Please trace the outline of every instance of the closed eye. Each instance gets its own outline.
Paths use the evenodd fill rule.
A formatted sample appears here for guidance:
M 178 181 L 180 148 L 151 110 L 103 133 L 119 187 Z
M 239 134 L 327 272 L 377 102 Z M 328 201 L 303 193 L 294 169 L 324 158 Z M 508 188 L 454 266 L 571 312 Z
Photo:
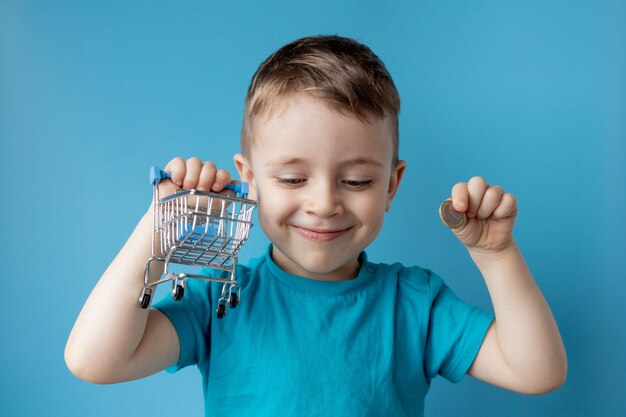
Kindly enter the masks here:
M 345 180 L 342 182 L 351 188 L 358 189 L 360 189 L 365 188 L 369 186 L 373 183 L 373 180 L 360 180 L 362 181 L 356 180 Z
M 298 185 L 303 183 L 307 180 L 303 178 L 286 178 L 276 177 L 275 182 L 279 184 L 294 185 Z

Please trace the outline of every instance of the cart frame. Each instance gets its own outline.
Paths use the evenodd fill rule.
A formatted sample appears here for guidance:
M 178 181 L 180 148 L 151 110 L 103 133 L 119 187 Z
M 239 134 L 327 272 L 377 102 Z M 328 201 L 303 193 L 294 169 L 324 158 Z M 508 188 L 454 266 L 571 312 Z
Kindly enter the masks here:
M 172 297 L 176 300 L 180 300 L 184 294 L 186 278 L 201 279 L 222 283 L 222 291 L 216 309 L 217 317 L 222 318 L 227 314 L 228 306 L 235 309 L 240 301 L 240 289 L 235 274 L 239 251 L 247 239 L 252 225 L 251 217 L 256 206 L 256 201 L 247 199 L 248 183 L 231 184 L 225 187 L 232 195 L 200 191 L 196 189 L 180 190 L 161 199 L 159 195 L 158 183 L 162 180 L 171 178 L 170 174 L 153 166 L 150 171 L 150 180 L 153 187 L 153 214 L 152 255 L 147 261 L 144 277 L 144 286 L 138 300 L 141 308 L 149 308 L 156 286 L 172 280 Z M 171 273 L 169 266 L 175 264 L 210 268 L 228 272 L 226 278 L 187 273 Z M 163 274 L 156 280 L 150 282 L 150 271 L 153 262 L 162 262 L 164 266 Z

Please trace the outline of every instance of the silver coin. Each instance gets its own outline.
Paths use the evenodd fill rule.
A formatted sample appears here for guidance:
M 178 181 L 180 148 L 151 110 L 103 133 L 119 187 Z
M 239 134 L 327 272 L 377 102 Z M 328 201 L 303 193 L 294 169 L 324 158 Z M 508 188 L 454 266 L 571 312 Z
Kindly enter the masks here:
M 448 227 L 452 229 L 456 229 L 461 227 L 465 225 L 467 221 L 466 213 L 457 211 L 453 208 L 452 199 L 447 199 L 440 205 L 439 210 L 440 217 L 444 224 Z

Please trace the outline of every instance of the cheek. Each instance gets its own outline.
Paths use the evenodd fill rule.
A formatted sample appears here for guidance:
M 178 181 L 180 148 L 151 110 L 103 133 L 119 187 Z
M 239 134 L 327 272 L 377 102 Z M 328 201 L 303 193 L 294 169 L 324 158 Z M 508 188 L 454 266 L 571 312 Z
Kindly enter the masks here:
M 274 236 L 272 232 L 275 221 L 271 214 L 275 215 L 273 207 L 271 205 L 271 199 L 265 201 L 261 193 L 257 195 L 258 199 L 257 214 L 260 227 L 268 237 Z
M 378 208 L 370 210 L 363 215 L 366 216 L 368 224 L 377 229 L 381 227 L 384 220 L 385 211 L 384 208 L 376 207 Z
M 271 197 L 264 193 L 258 190 L 258 215 L 262 226 L 283 221 L 293 212 L 294 208 L 294 202 L 285 196 L 281 195 L 280 191 L 270 189 Z
M 386 203 L 385 199 L 380 197 L 377 192 L 377 194 L 354 200 L 352 206 L 354 214 L 355 212 L 364 222 L 371 223 L 380 223 L 384 219 Z

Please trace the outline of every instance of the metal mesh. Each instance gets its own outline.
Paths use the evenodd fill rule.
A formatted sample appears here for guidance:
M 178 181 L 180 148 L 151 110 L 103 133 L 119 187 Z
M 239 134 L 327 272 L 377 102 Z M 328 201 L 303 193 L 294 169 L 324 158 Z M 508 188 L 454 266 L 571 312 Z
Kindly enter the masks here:
M 248 237 L 251 225 L 251 216 L 256 205 L 235 199 L 231 199 L 216 194 L 209 196 L 204 194 L 199 196 L 186 194 L 159 202 L 158 228 L 154 231 L 160 235 L 160 249 L 163 254 L 169 254 L 169 262 L 208 267 L 214 266 L 225 267 L 229 265 Z

